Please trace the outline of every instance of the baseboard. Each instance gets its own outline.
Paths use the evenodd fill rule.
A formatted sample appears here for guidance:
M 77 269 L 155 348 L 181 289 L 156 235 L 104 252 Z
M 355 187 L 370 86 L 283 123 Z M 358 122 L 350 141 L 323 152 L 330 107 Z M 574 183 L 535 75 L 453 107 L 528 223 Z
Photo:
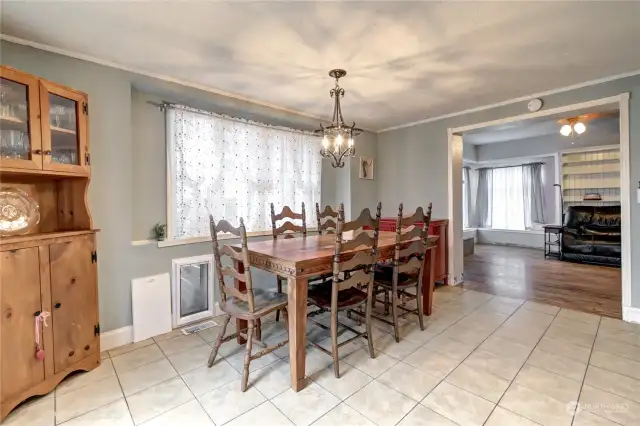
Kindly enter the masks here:
M 127 326 L 121 328 L 106 332 L 100 334 L 100 347 L 101 351 L 113 349 L 123 345 L 128 344 L 133 342 L 133 325 Z
M 637 323 L 640 324 L 640 308 L 633 307 L 627 306 L 623 306 L 623 320 L 627 322 Z

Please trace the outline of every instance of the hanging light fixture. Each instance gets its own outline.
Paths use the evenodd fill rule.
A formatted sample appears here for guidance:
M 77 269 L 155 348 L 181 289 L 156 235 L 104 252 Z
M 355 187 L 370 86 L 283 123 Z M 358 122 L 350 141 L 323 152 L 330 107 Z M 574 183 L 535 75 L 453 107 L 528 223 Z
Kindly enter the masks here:
M 570 118 L 560 121 L 561 124 L 564 123 L 560 129 L 560 134 L 564 136 L 570 136 L 579 135 L 583 134 L 586 130 L 586 126 L 583 122 L 579 121 L 579 117 L 574 118 Z
M 355 121 L 350 126 L 345 124 L 342 114 L 340 100 L 344 96 L 345 90 L 339 86 L 339 79 L 348 73 L 342 69 L 333 69 L 328 74 L 335 79 L 335 87 L 330 91 L 330 95 L 334 100 L 334 106 L 332 120 L 331 124 L 326 126 L 320 123 L 320 128 L 313 133 L 323 137 L 322 143 L 322 147 L 320 152 L 323 158 L 331 159 L 333 168 L 340 168 L 344 167 L 344 156 L 355 156 L 355 137 L 362 132 L 362 129 L 355 127 Z

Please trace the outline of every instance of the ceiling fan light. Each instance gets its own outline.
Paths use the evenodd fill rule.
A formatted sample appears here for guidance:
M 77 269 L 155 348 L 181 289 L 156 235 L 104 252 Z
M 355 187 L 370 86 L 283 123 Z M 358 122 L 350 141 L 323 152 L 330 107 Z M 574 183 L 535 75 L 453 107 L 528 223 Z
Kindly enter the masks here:
M 584 123 L 578 122 L 574 124 L 573 129 L 578 135 L 579 135 L 585 132 L 586 131 L 586 127 Z
M 571 125 L 567 124 L 566 124 L 562 126 L 560 130 L 561 135 L 565 136 L 569 136 L 572 132 L 572 128 Z

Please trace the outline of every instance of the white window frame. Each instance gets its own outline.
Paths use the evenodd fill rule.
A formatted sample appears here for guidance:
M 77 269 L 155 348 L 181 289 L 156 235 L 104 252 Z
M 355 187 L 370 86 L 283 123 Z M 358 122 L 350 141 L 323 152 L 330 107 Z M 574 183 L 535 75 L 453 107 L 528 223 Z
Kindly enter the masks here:
M 214 277 L 213 264 L 214 260 L 212 254 L 175 259 L 172 260 L 171 288 L 172 296 L 172 327 L 176 328 L 212 317 L 216 315 L 214 287 L 213 282 Z M 198 264 L 208 263 L 208 293 L 210 297 L 208 310 L 184 317 L 180 317 L 180 283 L 181 277 L 180 272 L 182 266 Z

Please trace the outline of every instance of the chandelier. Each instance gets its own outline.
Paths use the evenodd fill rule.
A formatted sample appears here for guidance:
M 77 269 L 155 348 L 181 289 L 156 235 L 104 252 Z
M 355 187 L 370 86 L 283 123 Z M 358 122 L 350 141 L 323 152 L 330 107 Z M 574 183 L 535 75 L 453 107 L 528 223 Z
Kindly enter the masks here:
M 343 160 L 345 156 L 355 156 L 355 148 L 354 146 L 355 136 L 361 133 L 362 129 L 355 127 L 355 121 L 350 125 L 345 125 L 341 109 L 340 98 L 344 96 L 345 90 L 339 86 L 339 79 L 347 74 L 346 70 L 338 69 L 329 71 L 329 75 L 335 79 L 335 87 L 330 91 L 330 95 L 334 100 L 334 106 L 332 120 L 331 124 L 326 126 L 320 123 L 320 128 L 313 133 L 323 137 L 322 146 L 320 153 L 323 158 L 331 159 L 333 168 L 341 168 L 345 166 Z

